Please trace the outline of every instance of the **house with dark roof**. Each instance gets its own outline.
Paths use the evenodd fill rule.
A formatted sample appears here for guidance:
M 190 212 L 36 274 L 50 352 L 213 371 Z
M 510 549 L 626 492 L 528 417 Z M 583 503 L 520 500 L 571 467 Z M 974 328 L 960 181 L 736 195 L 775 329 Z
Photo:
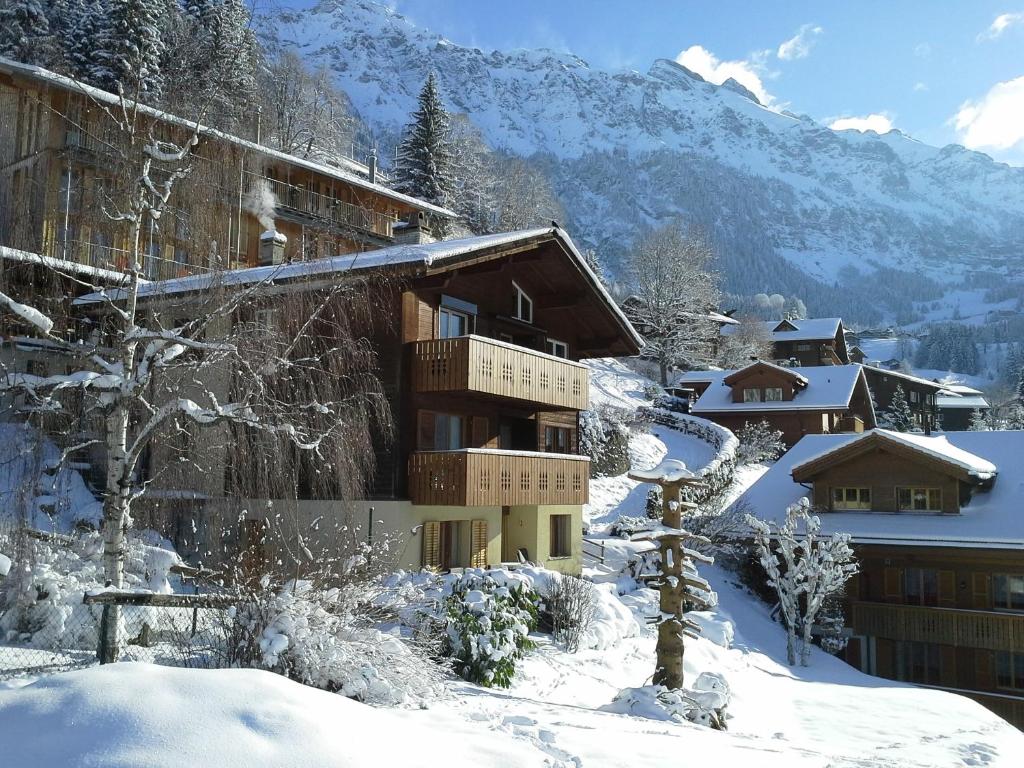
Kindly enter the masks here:
M 762 323 L 772 339 L 772 359 L 781 364 L 791 364 L 805 367 L 848 364 L 850 360 L 841 318 L 815 318 L 813 319 L 784 319 L 780 321 L 766 321 Z M 723 336 L 735 331 L 735 326 L 722 327 Z
M 683 374 L 676 382 L 677 386 L 692 388 L 697 398 L 691 405 L 691 412 L 735 431 L 742 429 L 746 424 L 764 421 L 782 432 L 786 443 L 793 446 L 803 435 L 842 432 L 858 432 L 875 427 L 875 416 L 863 370 L 857 365 L 798 367 L 787 367 L 764 361 L 758 361 L 736 371 L 694 371 Z
M 823 535 L 850 534 L 861 570 L 846 586 L 845 615 L 851 639 L 845 651 L 847 661 L 863 671 L 883 677 L 947 689 L 970 696 L 1018 726 L 1024 726 L 1024 517 L 1020 509 L 1024 484 L 1024 431 L 952 432 L 930 436 L 877 430 L 855 435 L 811 435 L 802 439 L 737 501 L 759 518 L 781 522 L 789 505 L 807 497 L 821 521 Z
M 991 409 L 991 405 L 980 390 L 962 384 L 946 384 L 936 398 L 936 404 L 942 429 L 953 431 L 969 430 L 975 411 L 984 417 Z

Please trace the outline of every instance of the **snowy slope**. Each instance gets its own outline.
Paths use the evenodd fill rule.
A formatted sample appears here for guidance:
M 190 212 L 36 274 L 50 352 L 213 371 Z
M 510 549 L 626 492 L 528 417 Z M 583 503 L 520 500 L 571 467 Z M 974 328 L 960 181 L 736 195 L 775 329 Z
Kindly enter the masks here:
M 449 41 L 370 0 L 326 0 L 311 10 L 276 15 L 266 29 L 282 44 L 297 47 L 310 61 L 330 68 L 365 120 L 391 136 L 406 122 L 426 73 L 435 71 L 450 109 L 468 114 L 491 144 L 526 156 L 538 155 L 569 213 L 572 236 L 615 257 L 640 228 L 683 211 L 718 237 L 732 287 L 748 294 L 762 290 L 802 292 L 814 312 L 814 288 L 800 272 L 830 284 L 837 279 L 849 281 L 879 265 L 950 282 L 975 269 L 1012 272 L 1024 255 L 1024 169 L 1012 168 L 958 146 L 930 147 L 894 131 L 883 136 L 831 130 L 808 118 L 765 108 L 737 89 L 713 85 L 673 61 L 656 60 L 646 72 L 597 70 L 578 57 L 543 49 L 486 52 Z M 864 294 L 870 303 L 884 299 Z M 852 303 L 845 316 L 859 310 Z

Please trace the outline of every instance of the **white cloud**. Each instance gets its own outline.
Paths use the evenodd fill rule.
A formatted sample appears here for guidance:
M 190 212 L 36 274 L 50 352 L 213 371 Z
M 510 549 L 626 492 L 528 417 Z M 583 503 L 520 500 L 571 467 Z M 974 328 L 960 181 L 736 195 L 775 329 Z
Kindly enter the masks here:
M 913 89 L 914 92 L 926 92 L 929 90 L 929 86 L 925 83 L 919 81 L 914 84 Z
M 812 24 L 804 24 L 799 29 L 795 36 L 785 41 L 778 47 L 777 54 L 778 59 L 785 61 L 804 58 L 808 56 L 813 45 L 815 37 L 823 32 L 822 27 Z
M 914 56 L 921 58 L 929 58 L 932 51 L 930 43 L 923 42 L 916 45 L 913 50 Z
M 862 117 L 853 116 L 834 119 L 828 126 L 834 130 L 846 130 L 853 129 L 861 132 L 872 131 L 883 134 L 894 128 L 891 118 L 883 113 L 873 113 Z
M 1024 149 L 1024 75 L 1015 79 L 998 83 L 978 102 L 966 101 L 952 119 L 963 145 L 972 149 L 984 149 L 1007 150 L 1019 145 Z
M 773 102 L 773 97 L 766 91 L 759 72 L 762 67 L 763 56 L 759 53 L 752 56 L 752 60 L 735 60 L 721 61 L 711 52 L 699 45 L 694 45 L 676 55 L 676 62 L 698 74 L 710 82 L 719 85 L 731 77 L 752 92 L 762 104 L 767 105 Z
M 977 42 L 981 42 L 998 38 L 1009 28 L 1016 25 L 1024 24 L 1024 12 L 1020 13 L 1007 13 L 1001 14 L 995 18 L 987 30 L 979 34 L 976 38 Z

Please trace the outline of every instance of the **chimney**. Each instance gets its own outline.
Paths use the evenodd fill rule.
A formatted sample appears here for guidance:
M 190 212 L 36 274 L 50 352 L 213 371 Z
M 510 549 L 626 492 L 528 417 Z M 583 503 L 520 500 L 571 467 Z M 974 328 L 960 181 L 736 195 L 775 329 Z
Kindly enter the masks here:
M 376 183 L 377 167 L 377 163 L 376 150 L 372 150 L 369 156 L 367 165 L 368 169 L 368 179 L 370 183 Z
M 287 237 L 282 233 L 272 230 L 266 230 L 260 235 L 259 258 L 259 266 L 265 266 L 279 264 L 284 262 L 285 247 L 287 242 Z
M 393 226 L 394 244 L 425 244 L 435 242 L 435 238 L 424 213 L 417 211 L 409 215 L 405 221 Z

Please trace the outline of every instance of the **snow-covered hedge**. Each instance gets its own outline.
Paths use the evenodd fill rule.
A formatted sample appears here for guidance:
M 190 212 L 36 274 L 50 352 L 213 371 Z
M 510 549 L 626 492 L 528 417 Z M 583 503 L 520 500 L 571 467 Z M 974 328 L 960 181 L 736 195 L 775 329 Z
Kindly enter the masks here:
M 726 710 L 731 696 L 728 684 L 720 674 L 703 672 L 695 681 L 691 689 L 670 689 L 660 685 L 651 685 L 635 688 L 626 688 L 620 691 L 609 705 L 600 708 L 604 711 L 672 722 L 690 722 L 725 731 L 728 716 Z

